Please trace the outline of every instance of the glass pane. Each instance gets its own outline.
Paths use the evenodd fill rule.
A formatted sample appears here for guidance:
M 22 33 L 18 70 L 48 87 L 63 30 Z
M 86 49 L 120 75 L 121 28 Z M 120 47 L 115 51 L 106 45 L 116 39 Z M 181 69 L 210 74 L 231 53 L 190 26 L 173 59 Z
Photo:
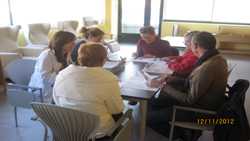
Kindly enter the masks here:
M 198 21 L 211 21 L 213 6 L 213 0 L 165 0 L 164 2 L 163 19 L 170 20 L 179 20 Z
M 248 17 L 250 12 L 249 3 L 249 1 L 247 0 L 237 0 L 237 2 L 232 0 L 215 0 L 214 6 L 213 17 L 212 21 L 215 22 L 223 22 L 240 23 L 250 23 L 250 18 Z
M 0 21 L 0 25 L 2 26 L 6 25 L 10 25 L 10 18 L 9 11 L 8 0 L 0 0 L 0 18 L 1 16 Z
M 123 1 L 122 2 L 122 33 L 134 33 L 138 34 L 140 29 L 140 28 L 144 26 L 144 18 L 145 4 L 145 0 L 125 0 Z
M 155 29 L 156 34 L 160 33 L 159 32 L 159 25 L 160 7 L 161 0 L 151 0 L 151 14 L 150 25 L 154 27 Z
M 105 1 L 103 0 L 72 0 L 69 2 L 65 2 L 61 0 L 42 0 L 44 1 L 38 0 L 11 0 L 11 5 L 13 20 L 14 25 L 19 25 L 31 23 L 49 23 L 51 24 L 51 28 L 57 28 L 57 22 L 60 21 L 72 20 L 76 20 L 79 22 L 79 26 L 82 26 L 83 17 L 88 16 L 92 16 L 94 20 L 98 20 L 100 24 L 102 21 L 103 23 L 103 18 L 104 18 L 102 13 L 106 13 L 104 11 Z M 94 11 L 93 9 L 94 6 Z

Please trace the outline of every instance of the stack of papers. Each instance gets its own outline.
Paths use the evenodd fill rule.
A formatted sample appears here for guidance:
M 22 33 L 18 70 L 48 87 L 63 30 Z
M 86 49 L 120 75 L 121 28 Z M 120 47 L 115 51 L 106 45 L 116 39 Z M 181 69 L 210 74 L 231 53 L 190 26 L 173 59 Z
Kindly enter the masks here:
M 105 69 L 109 71 L 114 72 L 116 70 L 121 68 L 123 66 L 119 64 L 121 62 L 117 61 L 119 62 L 113 61 L 106 61 L 106 62 L 103 67 Z
M 149 65 L 145 65 L 148 67 L 144 67 L 142 70 L 142 71 L 147 72 L 154 73 L 167 74 L 171 74 L 174 72 L 168 68 L 168 64 L 164 61 L 158 60 L 154 61 L 151 61 Z
M 157 91 L 159 88 L 148 87 L 146 84 L 146 81 L 144 77 L 140 75 L 136 74 L 138 75 L 136 75 L 131 78 L 126 82 L 125 83 L 122 87 L 127 88 L 132 88 L 145 90 L 152 91 Z M 150 80 L 151 79 L 159 77 L 158 76 L 149 75 Z

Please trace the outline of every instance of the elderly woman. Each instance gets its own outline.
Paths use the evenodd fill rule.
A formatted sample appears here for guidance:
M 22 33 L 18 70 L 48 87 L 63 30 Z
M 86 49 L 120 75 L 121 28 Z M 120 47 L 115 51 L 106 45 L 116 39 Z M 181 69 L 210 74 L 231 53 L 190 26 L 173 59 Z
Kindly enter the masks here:
M 197 33 L 200 33 L 197 31 L 192 31 L 190 32 L 185 34 L 184 39 L 184 43 L 186 47 L 186 52 L 182 55 L 184 56 L 174 56 L 164 57 L 160 59 L 168 62 L 168 65 L 169 69 L 174 71 L 174 76 L 181 77 L 179 78 L 184 78 L 186 79 L 195 67 L 195 63 L 198 59 L 198 57 L 194 55 L 194 54 L 191 49 L 191 40 L 193 36 Z
M 120 90 L 118 83 L 120 79 L 112 73 L 102 68 L 105 63 L 107 55 L 107 50 L 102 44 L 98 43 L 91 42 L 91 43 L 82 44 L 78 51 L 78 61 L 81 66 L 72 65 L 61 71 L 57 76 L 53 91 L 53 97 L 56 104 L 62 106 L 98 115 L 100 118 L 100 123 L 99 127 L 94 134 L 102 132 L 105 132 L 112 127 L 115 122 L 111 115 L 116 115 L 122 112 L 126 108 L 121 97 Z

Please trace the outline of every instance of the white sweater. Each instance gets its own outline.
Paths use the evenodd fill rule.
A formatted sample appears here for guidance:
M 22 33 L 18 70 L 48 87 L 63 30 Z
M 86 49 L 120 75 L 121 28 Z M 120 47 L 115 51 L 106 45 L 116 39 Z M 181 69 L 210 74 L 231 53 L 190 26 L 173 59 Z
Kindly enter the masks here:
M 117 114 L 121 112 L 126 108 L 121 97 L 120 90 L 118 83 L 118 81 L 122 81 L 119 78 L 110 72 L 100 67 L 84 67 L 80 66 L 70 65 L 59 73 L 56 78 L 53 90 L 53 97 L 56 104 L 62 106 L 82 111 L 97 115 L 100 117 L 100 125 L 95 134 L 101 132 L 105 132 L 112 127 L 115 122 L 110 114 Z M 92 133 L 91 137 L 94 135 Z
M 59 72 L 62 65 L 62 63 L 58 62 L 56 57 L 52 50 L 48 49 L 47 49 L 40 54 L 36 61 L 36 66 L 35 64 L 34 72 L 31 77 L 29 84 L 29 86 L 40 87 L 42 88 L 43 101 L 46 103 L 52 103 L 52 90 L 53 88 L 51 86 L 54 82 L 58 72 Z M 67 58 L 67 64 L 73 63 L 72 62 L 70 54 L 71 53 L 68 53 Z M 40 95 L 39 91 L 34 92 L 35 96 L 36 94 L 36 99 L 40 100 Z

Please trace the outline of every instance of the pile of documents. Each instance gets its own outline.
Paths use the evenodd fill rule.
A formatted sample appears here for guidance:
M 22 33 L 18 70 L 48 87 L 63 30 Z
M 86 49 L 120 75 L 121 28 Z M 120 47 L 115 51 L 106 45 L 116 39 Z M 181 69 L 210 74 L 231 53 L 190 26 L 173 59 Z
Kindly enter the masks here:
M 106 62 L 103 67 L 105 69 L 109 71 L 114 72 L 124 66 L 119 64 L 121 63 L 118 61 L 106 61 Z

